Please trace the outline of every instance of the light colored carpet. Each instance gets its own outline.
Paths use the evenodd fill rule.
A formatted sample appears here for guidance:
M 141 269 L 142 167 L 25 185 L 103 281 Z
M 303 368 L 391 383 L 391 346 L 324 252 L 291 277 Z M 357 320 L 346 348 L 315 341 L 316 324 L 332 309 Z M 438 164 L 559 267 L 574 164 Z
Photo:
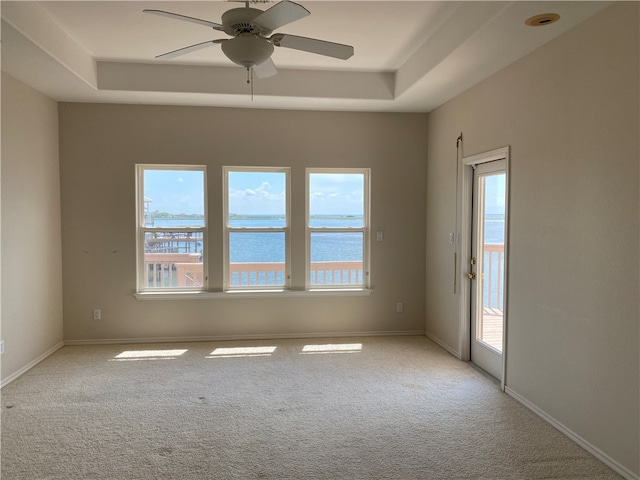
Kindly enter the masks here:
M 494 383 L 424 337 L 388 337 L 105 346 L 65 347 L 2 390 L 2 480 L 75 479 L 117 480 L 202 479 L 612 479 L 620 476 L 500 390 Z

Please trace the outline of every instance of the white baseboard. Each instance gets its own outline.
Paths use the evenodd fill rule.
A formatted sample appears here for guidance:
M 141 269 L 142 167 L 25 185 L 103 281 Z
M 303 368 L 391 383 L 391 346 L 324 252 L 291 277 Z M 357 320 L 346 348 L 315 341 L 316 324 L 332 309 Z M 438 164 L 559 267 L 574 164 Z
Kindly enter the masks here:
M 205 342 L 224 341 L 264 340 L 285 339 L 322 338 L 351 337 L 399 336 L 425 336 L 424 330 L 412 330 L 410 331 L 376 331 L 354 332 L 332 332 L 310 333 L 275 334 L 253 335 L 230 335 L 208 336 L 170 337 L 154 337 L 132 338 L 69 340 L 64 340 L 64 345 L 69 346 L 96 345 L 151 343 Z
M 0 382 L 0 389 L 13 381 L 25 373 L 39 363 L 44 360 L 51 355 L 64 346 L 64 342 L 59 342 L 51 348 L 46 351 L 41 355 L 5 379 Z
M 528 408 L 590 453 L 628 480 L 640 480 L 640 477 L 632 472 L 628 469 L 580 436 L 533 404 L 513 390 L 506 386 L 505 392 L 509 395 Z
M 446 350 L 454 356 L 459 359 L 461 358 L 459 353 L 437 337 L 432 334 L 428 332 L 425 332 L 425 336 L 427 337 Z

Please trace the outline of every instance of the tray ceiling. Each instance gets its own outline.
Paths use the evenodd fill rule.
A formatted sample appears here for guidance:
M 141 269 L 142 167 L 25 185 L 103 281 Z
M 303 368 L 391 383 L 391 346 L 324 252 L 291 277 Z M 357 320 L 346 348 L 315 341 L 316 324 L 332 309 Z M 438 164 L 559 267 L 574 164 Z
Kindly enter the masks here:
M 347 61 L 277 47 L 272 58 L 278 68 L 277 76 L 255 80 L 252 99 L 244 69 L 231 63 L 217 45 L 170 60 L 156 60 L 155 55 L 188 45 L 216 38 L 225 38 L 224 34 L 203 26 L 142 13 L 143 8 L 161 9 L 218 22 L 223 12 L 243 5 L 224 1 L 193 2 L 187 1 L 159 2 L 145 1 L 2 2 L 2 69 L 58 101 L 222 106 L 226 107 L 419 112 L 429 111 L 571 28 L 607 6 L 608 2 L 554 2 L 542 1 L 528 2 L 332 1 L 300 1 L 312 14 L 277 31 L 353 45 L 356 54 Z M 560 22 L 543 27 L 529 27 L 523 22 L 531 16 L 551 12 L 561 14 Z M 253 8 L 268 9 L 273 3 L 251 4 Z

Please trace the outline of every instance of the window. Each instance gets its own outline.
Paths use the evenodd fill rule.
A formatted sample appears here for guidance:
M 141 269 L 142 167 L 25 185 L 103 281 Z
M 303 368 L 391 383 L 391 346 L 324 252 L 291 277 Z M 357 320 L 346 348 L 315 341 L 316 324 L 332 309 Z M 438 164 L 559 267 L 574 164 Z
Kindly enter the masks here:
M 206 264 L 207 227 L 206 204 L 206 166 L 184 166 L 137 165 L 137 231 L 138 291 L 192 291 L 207 290 Z
M 288 288 L 290 275 L 289 264 L 289 168 L 224 167 L 224 253 L 225 261 L 224 286 L 225 290 L 260 289 L 281 289 Z
M 223 296 L 227 292 L 243 292 L 263 296 L 278 291 L 288 291 L 288 295 L 300 295 L 303 284 L 306 290 L 343 291 L 348 295 L 367 294 L 370 283 L 369 263 L 370 169 L 330 169 L 312 168 L 306 170 L 306 223 L 291 224 L 290 187 L 291 169 L 286 167 L 222 167 L 222 231 L 215 229 L 216 236 L 222 233 L 222 249 L 214 251 L 213 263 L 221 266 L 222 291 L 209 291 L 207 195 L 207 170 L 205 166 L 176 165 L 136 165 L 137 291 L 141 294 L 138 298 L 160 298 L 162 292 L 179 293 L 206 293 L 205 297 Z M 291 244 L 293 236 L 295 241 L 305 239 L 305 265 L 291 266 Z M 306 275 L 292 279 L 292 269 Z
M 369 169 L 307 169 L 307 262 L 306 289 L 366 288 L 369 284 L 368 251 L 369 243 Z

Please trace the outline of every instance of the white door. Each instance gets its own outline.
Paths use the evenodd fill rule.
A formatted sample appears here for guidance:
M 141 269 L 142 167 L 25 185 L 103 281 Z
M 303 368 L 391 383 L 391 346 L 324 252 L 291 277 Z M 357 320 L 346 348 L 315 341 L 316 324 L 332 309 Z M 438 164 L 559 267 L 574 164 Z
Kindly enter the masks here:
M 507 167 L 504 159 L 474 165 L 473 183 L 471 253 L 467 277 L 470 282 L 471 316 L 471 361 L 499 380 L 503 378 L 504 319 L 505 268 L 507 184 Z

